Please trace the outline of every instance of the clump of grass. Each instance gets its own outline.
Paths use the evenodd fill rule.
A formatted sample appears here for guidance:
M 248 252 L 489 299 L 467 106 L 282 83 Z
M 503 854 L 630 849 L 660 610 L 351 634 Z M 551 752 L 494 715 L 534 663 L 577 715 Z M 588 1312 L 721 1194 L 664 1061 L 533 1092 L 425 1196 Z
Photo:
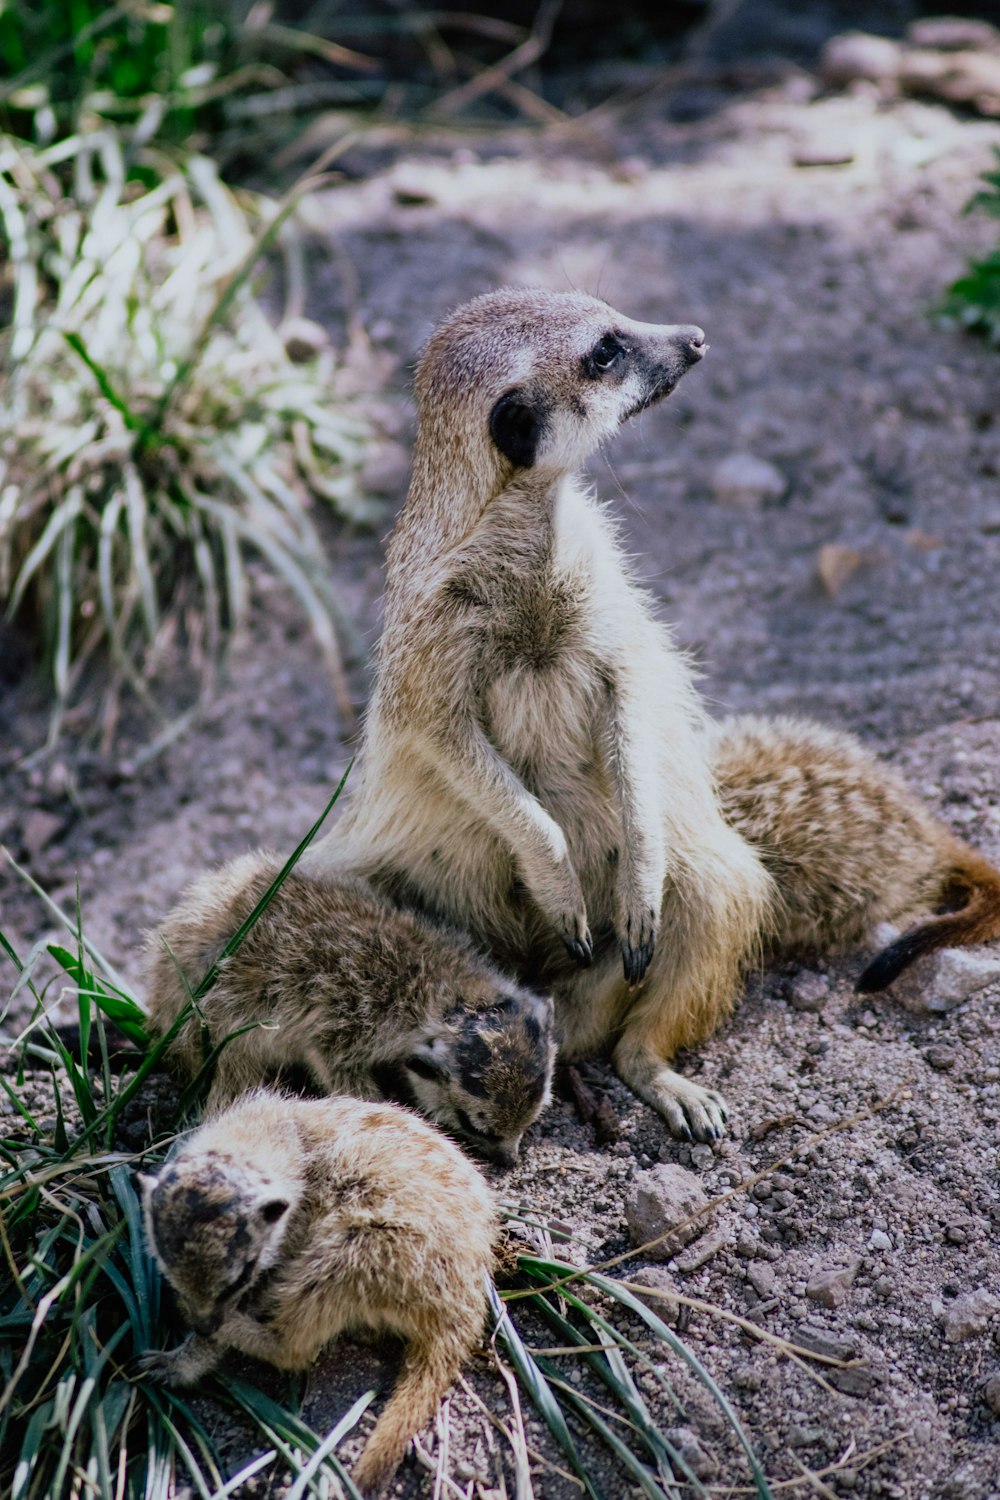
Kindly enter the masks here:
M 986 337 L 993 344 L 1000 345 L 1000 244 L 983 258 L 969 262 L 966 272 L 949 287 L 942 305 L 943 314 L 969 331 Z M 1000 150 L 997 150 L 997 169 L 983 173 L 984 188 L 975 194 L 966 206 L 966 212 L 980 210 L 1000 219 Z
M 280 205 L 227 189 L 206 157 L 175 162 L 154 148 L 128 149 L 110 127 L 41 149 L 7 138 L 0 146 L 0 241 L 7 249 L 11 329 L 1 360 L 0 423 L 7 434 L 0 449 L 0 599 L 10 614 L 30 608 L 39 624 L 55 687 L 54 738 L 90 655 L 102 647 L 115 668 L 108 720 L 125 681 L 154 715 L 164 717 L 151 683 L 169 650 L 194 668 L 204 694 L 209 692 L 226 643 L 244 615 L 248 586 L 245 558 L 252 552 L 293 591 L 312 628 L 343 709 L 349 709 L 337 633 L 343 622 L 310 508 L 316 497 L 346 517 L 371 518 L 353 483 L 365 433 L 362 422 L 343 411 L 332 353 L 321 346 L 307 363 L 294 362 L 248 280 L 263 250 L 281 238 L 298 285 L 297 242 L 289 227 L 295 192 Z
M 518 1256 L 519 1289 L 492 1298 L 499 1343 L 590 1500 L 605 1500 L 573 1431 L 600 1442 L 616 1458 L 623 1480 L 654 1500 L 686 1494 L 696 1500 L 710 1500 L 709 1491 L 669 1434 L 657 1421 L 635 1378 L 637 1369 L 654 1378 L 660 1394 L 683 1420 L 683 1408 L 663 1363 L 671 1355 L 694 1375 L 719 1408 L 725 1425 L 744 1452 L 753 1494 L 760 1500 L 775 1500 L 759 1459 L 736 1414 L 707 1368 L 684 1341 L 624 1284 L 611 1277 L 552 1257 L 521 1252 Z M 528 1350 L 511 1318 L 509 1309 L 522 1301 L 553 1330 L 557 1347 L 545 1354 Z M 600 1401 L 568 1379 L 567 1362 L 588 1368 L 603 1388 Z M 621 1326 L 627 1320 L 640 1321 L 653 1344 L 639 1344 Z

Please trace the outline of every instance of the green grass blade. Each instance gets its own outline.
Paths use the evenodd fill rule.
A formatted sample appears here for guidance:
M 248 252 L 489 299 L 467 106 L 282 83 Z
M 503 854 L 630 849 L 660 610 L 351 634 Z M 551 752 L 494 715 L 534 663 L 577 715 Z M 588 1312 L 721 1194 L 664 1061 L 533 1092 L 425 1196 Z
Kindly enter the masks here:
M 93 973 L 82 965 L 78 958 L 59 945 L 50 943 L 46 945 L 48 953 L 72 979 L 81 999 L 81 1035 L 83 1031 L 83 999 L 92 1000 L 128 1040 L 144 1048 L 148 1040 L 145 1030 L 145 1013 L 134 1001 L 110 991 Z
M 302 1500 L 313 1476 L 317 1474 L 342 1438 L 356 1426 L 364 1412 L 375 1398 L 376 1392 L 371 1390 L 361 1396 L 339 1420 L 317 1447 L 287 1493 L 285 1500 Z
M 127 403 L 114 388 L 107 372 L 89 353 L 79 333 L 62 330 L 64 339 L 91 372 L 102 394 L 121 415 L 126 426 L 133 431 L 139 431 L 142 425 L 131 410 Z
M 594 1406 L 567 1384 L 561 1381 L 554 1366 L 544 1357 L 536 1356 L 539 1367 L 550 1381 L 558 1382 L 561 1398 L 567 1401 L 580 1418 L 589 1425 L 616 1456 L 633 1479 L 651 1500 L 664 1500 L 666 1490 L 646 1464 L 642 1463 Z
M 274 1446 L 294 1471 L 302 1466 L 294 1450 L 312 1453 L 320 1446 L 320 1439 L 302 1422 L 270 1398 L 245 1381 L 230 1377 L 214 1382 L 218 1391 L 257 1426 L 268 1442 Z M 344 1487 L 350 1500 L 364 1500 L 336 1453 L 328 1452 L 323 1461 Z M 324 1493 L 318 1484 L 318 1475 L 313 1475 L 308 1482 L 309 1488 L 319 1497 Z
M 224 946 L 217 960 L 208 971 L 194 991 L 193 1000 L 197 1001 L 204 997 L 217 979 L 221 963 L 237 950 L 279 890 L 317 834 L 340 796 L 354 762 L 352 758 L 332 795 L 318 818 L 287 860 L 254 907 L 250 914 Z
M 496 1337 L 500 1339 L 522 1384 L 545 1421 L 550 1431 L 592 1500 L 603 1500 L 603 1496 L 590 1476 L 571 1435 L 562 1410 L 549 1384 L 534 1358 L 529 1353 L 522 1342 L 496 1289 L 490 1283 L 489 1298 L 496 1321 Z
M 94 944 L 84 934 L 78 934 L 76 925 L 41 886 L 35 881 L 28 871 L 18 864 L 7 847 L 0 843 L 0 851 L 18 876 L 37 894 L 50 912 L 76 937 L 78 936 L 92 960 L 99 965 L 104 975 L 120 995 L 128 995 L 128 987 L 122 978 Z
M 588 1352 L 582 1356 L 628 1413 L 638 1436 L 642 1438 L 654 1459 L 659 1463 L 664 1460 L 683 1476 L 699 1500 L 709 1500 L 708 1493 L 676 1447 L 657 1426 L 642 1396 L 631 1377 L 618 1348 L 611 1348 L 600 1353 Z M 585 1345 L 589 1340 L 553 1307 L 550 1302 L 539 1294 L 530 1301 L 557 1331 L 567 1344 Z M 597 1316 L 578 1299 L 571 1298 L 573 1305 L 581 1309 L 596 1332 L 595 1342 L 605 1343 L 609 1337 L 614 1338 L 616 1333 L 605 1320 Z M 634 1350 L 630 1342 L 619 1335 L 621 1346 Z
M 743 1449 L 747 1458 L 759 1500 L 775 1500 L 754 1449 L 734 1409 L 711 1375 L 683 1341 L 638 1298 L 619 1283 L 595 1272 L 588 1275 L 587 1280 L 626 1307 L 638 1317 L 684 1361 L 712 1396 Z

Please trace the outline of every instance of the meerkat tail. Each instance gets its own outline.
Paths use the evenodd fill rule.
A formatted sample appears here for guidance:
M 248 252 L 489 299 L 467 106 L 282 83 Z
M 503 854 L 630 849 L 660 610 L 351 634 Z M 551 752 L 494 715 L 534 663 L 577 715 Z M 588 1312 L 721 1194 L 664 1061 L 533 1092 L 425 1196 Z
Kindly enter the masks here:
M 458 1373 L 460 1361 L 452 1359 L 444 1359 L 425 1349 L 408 1351 L 402 1373 L 354 1469 L 352 1479 L 364 1494 L 376 1494 L 395 1471 L 403 1459 L 408 1441 L 429 1421 Z
M 942 883 L 942 901 L 957 904 L 957 909 L 947 911 L 915 926 L 886 948 L 869 964 L 855 984 L 856 992 L 866 994 L 884 990 L 912 963 L 921 956 L 944 947 L 972 945 L 1000 938 L 1000 872 L 974 850 L 960 848 Z

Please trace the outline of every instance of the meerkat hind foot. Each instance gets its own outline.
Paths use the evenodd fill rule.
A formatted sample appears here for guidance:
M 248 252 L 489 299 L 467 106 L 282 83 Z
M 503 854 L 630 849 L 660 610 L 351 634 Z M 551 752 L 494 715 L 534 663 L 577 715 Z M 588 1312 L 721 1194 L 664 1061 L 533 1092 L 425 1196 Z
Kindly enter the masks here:
M 645 1078 L 629 1077 L 629 1069 L 619 1067 L 620 1076 L 636 1093 L 657 1110 L 674 1136 L 683 1141 L 711 1143 L 723 1138 L 729 1113 L 725 1100 L 716 1091 L 702 1087 L 661 1063 L 655 1070 L 644 1070 Z

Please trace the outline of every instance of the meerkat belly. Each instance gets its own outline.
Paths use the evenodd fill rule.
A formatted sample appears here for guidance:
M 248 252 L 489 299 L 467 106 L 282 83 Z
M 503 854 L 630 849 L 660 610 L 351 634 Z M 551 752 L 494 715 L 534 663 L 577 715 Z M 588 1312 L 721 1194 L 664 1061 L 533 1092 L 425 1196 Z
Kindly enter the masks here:
M 607 868 L 618 856 L 622 835 L 621 815 L 601 745 L 599 709 L 601 687 L 587 662 L 564 658 L 551 670 L 538 670 L 520 662 L 494 681 L 486 695 L 486 727 L 495 747 L 566 835 L 570 860 L 581 881 L 594 937 L 612 930 Z

